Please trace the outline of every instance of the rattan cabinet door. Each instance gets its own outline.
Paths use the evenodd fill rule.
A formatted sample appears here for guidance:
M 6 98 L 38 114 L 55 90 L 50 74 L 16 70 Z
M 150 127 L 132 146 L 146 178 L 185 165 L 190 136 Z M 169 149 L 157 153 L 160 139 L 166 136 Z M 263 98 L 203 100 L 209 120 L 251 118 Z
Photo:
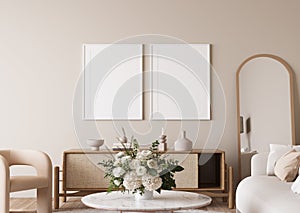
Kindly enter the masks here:
M 104 178 L 104 171 L 99 167 L 98 163 L 103 160 L 106 156 L 102 154 L 70 153 L 72 154 L 66 154 L 65 157 L 64 169 L 65 171 L 65 181 L 64 179 L 65 187 L 64 185 L 65 190 L 72 190 L 93 189 L 91 190 L 99 189 L 108 188 L 108 180 Z
M 184 170 L 178 173 L 175 173 L 176 187 L 177 188 L 190 188 L 197 189 L 198 187 L 198 154 L 175 154 L 171 157 L 178 159 L 180 163 L 180 165 L 184 167 Z

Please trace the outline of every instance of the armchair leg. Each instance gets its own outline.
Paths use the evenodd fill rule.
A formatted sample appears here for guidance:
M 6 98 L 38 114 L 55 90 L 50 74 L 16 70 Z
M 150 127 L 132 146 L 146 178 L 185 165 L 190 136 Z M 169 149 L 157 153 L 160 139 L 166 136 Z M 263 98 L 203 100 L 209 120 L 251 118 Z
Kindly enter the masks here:
M 0 213 L 9 213 L 9 197 L 10 199 L 9 195 L 10 196 L 8 192 L 4 192 L 6 193 L 1 193 L 0 196 Z M 3 188 L 5 188 L 4 186 Z
M 1 174 L 0 179 L 0 213 L 9 213 L 9 209 L 10 189 L 10 183 L 9 181 L 10 177 L 9 167 L 8 163 L 6 159 L 0 155 L 0 170 Z
M 52 186 L 51 186 L 47 188 L 41 188 L 37 189 L 37 213 L 52 213 Z

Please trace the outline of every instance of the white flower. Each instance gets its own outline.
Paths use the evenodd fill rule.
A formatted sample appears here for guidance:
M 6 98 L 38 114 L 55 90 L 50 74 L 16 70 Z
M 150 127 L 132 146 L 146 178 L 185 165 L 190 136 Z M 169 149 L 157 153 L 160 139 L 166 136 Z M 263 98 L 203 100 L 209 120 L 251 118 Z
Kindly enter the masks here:
M 152 191 L 156 190 L 160 188 L 162 184 L 162 179 L 158 176 L 154 177 L 150 175 L 144 175 L 142 179 L 142 183 L 146 190 Z
M 121 158 L 121 162 L 124 163 L 125 163 L 131 160 L 131 157 L 129 156 L 125 156 Z
M 137 154 L 137 159 L 144 160 L 149 158 L 152 154 L 153 153 L 149 150 L 144 150 L 138 153 Z
M 138 178 L 136 173 L 134 171 L 130 171 L 132 172 L 128 172 L 125 176 L 124 179 L 127 180 L 134 180 Z
M 115 167 L 117 168 L 114 168 L 112 172 L 113 172 L 114 177 L 120 177 L 125 174 L 125 170 L 124 169 L 120 167 Z
M 133 159 L 130 163 L 130 165 L 129 165 L 131 169 L 135 170 L 137 168 L 140 166 L 140 161 L 136 159 Z
M 142 166 L 139 166 L 138 168 L 137 166 L 136 173 L 138 176 L 142 176 L 146 174 L 147 170 L 146 167 Z
M 136 158 L 140 160 L 141 160 L 145 157 L 139 152 L 138 152 Z
M 115 160 L 115 161 L 113 165 L 114 166 L 119 166 L 120 162 L 121 163 L 120 159 L 119 159 Z
M 129 190 L 133 190 L 138 188 L 141 187 L 142 183 L 142 180 L 138 178 L 136 173 L 134 172 L 129 172 L 129 173 L 125 175 L 123 183 L 124 187 Z
M 124 152 L 119 152 L 116 154 L 116 158 L 120 158 L 124 156 L 125 155 Z
M 131 191 L 140 187 L 141 187 L 142 184 L 141 180 L 129 181 L 124 180 L 123 183 L 123 184 L 126 189 Z
M 148 157 L 153 153 L 149 150 L 143 150 L 141 153 L 143 156 Z
M 114 183 L 117 187 L 118 186 L 121 184 L 121 181 L 116 179 L 115 181 L 114 179 Z
M 157 161 L 156 161 L 152 159 L 151 159 L 147 161 L 147 166 L 150 168 L 157 168 L 158 166 Z

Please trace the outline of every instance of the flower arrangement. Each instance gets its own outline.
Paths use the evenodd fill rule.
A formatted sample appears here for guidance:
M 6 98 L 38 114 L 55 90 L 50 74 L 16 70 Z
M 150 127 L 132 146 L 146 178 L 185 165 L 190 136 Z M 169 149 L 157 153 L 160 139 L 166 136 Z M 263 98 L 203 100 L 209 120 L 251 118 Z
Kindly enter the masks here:
M 162 153 L 158 152 L 158 148 L 159 142 L 157 141 L 153 142 L 149 149 L 140 151 L 138 142 L 134 139 L 132 139 L 130 148 L 124 147 L 124 151 L 121 151 L 116 154 L 113 159 L 105 160 L 99 163 L 99 164 L 103 166 L 105 170 L 105 178 L 111 178 L 107 192 L 114 190 L 128 191 L 134 193 L 144 194 L 145 191 L 156 191 L 160 193 L 161 189 L 171 190 L 176 185 L 174 177 L 174 173 L 185 169 L 178 164 L 178 161 L 171 159 L 167 159 L 167 155 L 162 155 Z

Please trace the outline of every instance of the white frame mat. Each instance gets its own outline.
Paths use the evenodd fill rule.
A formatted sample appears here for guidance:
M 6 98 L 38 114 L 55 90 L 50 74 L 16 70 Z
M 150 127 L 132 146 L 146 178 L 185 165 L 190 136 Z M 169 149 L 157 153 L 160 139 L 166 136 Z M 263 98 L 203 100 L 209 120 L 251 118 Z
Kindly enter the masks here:
M 143 120 L 143 79 L 142 75 L 143 65 L 143 44 L 84 44 L 83 47 L 84 56 L 83 60 L 84 68 L 84 120 Z
M 211 120 L 210 101 L 210 44 L 153 44 L 150 46 L 151 56 L 151 111 L 150 118 L 153 120 Z

